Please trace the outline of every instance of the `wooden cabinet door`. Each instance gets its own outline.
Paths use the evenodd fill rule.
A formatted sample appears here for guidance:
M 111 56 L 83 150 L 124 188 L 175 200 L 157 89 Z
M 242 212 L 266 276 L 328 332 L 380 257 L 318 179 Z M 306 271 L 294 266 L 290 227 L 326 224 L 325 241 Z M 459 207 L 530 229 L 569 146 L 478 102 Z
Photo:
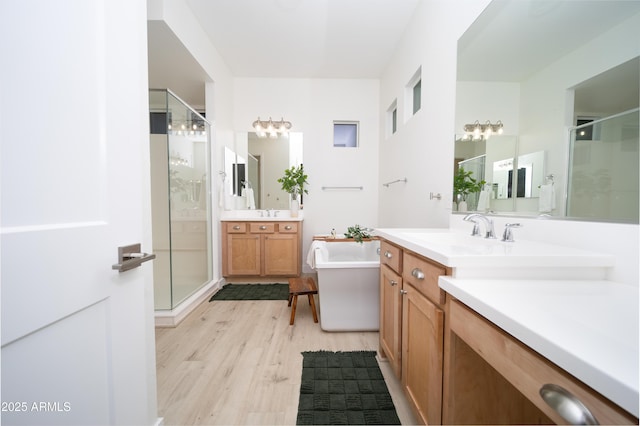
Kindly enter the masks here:
M 299 259 L 299 251 L 297 234 L 271 234 L 263 236 L 264 248 L 264 275 L 271 276 L 280 276 L 299 275 L 298 270 L 300 262 Z
M 380 329 L 379 333 L 380 347 L 384 354 L 387 358 L 396 376 L 401 378 L 401 369 L 402 305 L 401 288 L 402 290 L 402 278 L 389 267 L 383 263 L 380 268 Z
M 260 235 L 251 234 L 227 234 L 227 249 L 228 256 L 226 256 L 227 266 L 226 270 L 229 276 L 237 276 L 260 275 L 261 269 Z
M 434 425 L 441 424 L 444 334 L 444 312 L 424 296 L 416 288 L 404 281 L 403 286 L 404 297 L 402 303 L 403 307 L 402 340 L 402 383 L 408 399 L 421 423 Z

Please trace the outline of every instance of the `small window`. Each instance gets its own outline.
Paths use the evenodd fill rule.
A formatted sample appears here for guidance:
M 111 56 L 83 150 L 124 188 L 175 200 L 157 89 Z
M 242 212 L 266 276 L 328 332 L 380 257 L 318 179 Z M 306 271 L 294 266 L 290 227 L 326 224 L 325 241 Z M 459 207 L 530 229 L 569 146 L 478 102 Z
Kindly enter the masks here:
M 388 137 L 396 133 L 397 129 L 397 100 L 394 100 L 390 107 L 387 110 L 387 131 L 386 133 Z
M 413 90 L 413 108 L 412 110 L 414 115 L 420 108 L 421 106 L 421 80 L 420 80 L 414 85 Z
M 334 121 L 334 136 L 333 147 L 358 147 L 359 142 L 358 133 L 358 127 L 359 123 L 355 121 Z
M 392 110 L 392 133 L 395 133 L 397 130 L 397 108 L 394 108 L 393 112 Z
M 405 122 L 419 111 L 421 107 L 421 67 L 419 67 L 405 87 Z

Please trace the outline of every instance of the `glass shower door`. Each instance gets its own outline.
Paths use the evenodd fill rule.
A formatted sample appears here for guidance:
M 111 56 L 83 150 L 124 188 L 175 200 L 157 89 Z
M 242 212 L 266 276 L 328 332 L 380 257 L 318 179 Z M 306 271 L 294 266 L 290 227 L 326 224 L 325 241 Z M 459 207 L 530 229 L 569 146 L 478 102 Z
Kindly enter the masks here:
M 154 252 L 157 256 L 154 267 L 155 310 L 171 310 L 212 279 L 211 209 L 210 194 L 210 159 L 209 123 L 199 114 L 167 90 L 150 90 L 151 122 L 151 165 L 152 209 Z

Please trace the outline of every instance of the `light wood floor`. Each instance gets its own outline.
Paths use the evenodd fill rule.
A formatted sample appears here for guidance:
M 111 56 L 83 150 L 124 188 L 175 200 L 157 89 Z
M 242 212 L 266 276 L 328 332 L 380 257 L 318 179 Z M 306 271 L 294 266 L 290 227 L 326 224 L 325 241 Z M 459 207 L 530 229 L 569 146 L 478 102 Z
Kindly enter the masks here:
M 158 394 L 159 413 L 167 425 L 223 424 L 228 425 L 266 424 L 273 425 L 295 425 L 301 377 L 303 351 L 325 350 L 338 351 L 361 350 L 378 350 L 378 332 L 323 332 L 313 320 L 307 298 L 299 298 L 295 324 L 289 325 L 290 309 L 285 301 L 223 301 L 205 302 L 176 328 L 157 328 L 156 333 Z M 409 409 L 399 384 L 385 361 L 380 364 L 402 424 L 415 424 L 415 419 Z

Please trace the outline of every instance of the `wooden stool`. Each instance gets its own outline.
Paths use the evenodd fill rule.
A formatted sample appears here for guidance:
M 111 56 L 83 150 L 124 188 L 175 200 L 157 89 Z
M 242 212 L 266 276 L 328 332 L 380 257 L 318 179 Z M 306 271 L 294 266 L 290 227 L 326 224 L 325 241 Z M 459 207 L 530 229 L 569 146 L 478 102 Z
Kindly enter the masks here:
M 301 277 L 297 278 L 289 278 L 289 291 L 288 306 L 291 306 L 293 301 L 290 320 L 290 325 L 294 324 L 295 315 L 297 303 L 297 297 L 300 295 L 307 295 L 313 314 L 314 322 L 318 324 L 318 321 L 315 304 L 314 297 L 313 295 L 318 293 L 316 285 L 312 277 Z

